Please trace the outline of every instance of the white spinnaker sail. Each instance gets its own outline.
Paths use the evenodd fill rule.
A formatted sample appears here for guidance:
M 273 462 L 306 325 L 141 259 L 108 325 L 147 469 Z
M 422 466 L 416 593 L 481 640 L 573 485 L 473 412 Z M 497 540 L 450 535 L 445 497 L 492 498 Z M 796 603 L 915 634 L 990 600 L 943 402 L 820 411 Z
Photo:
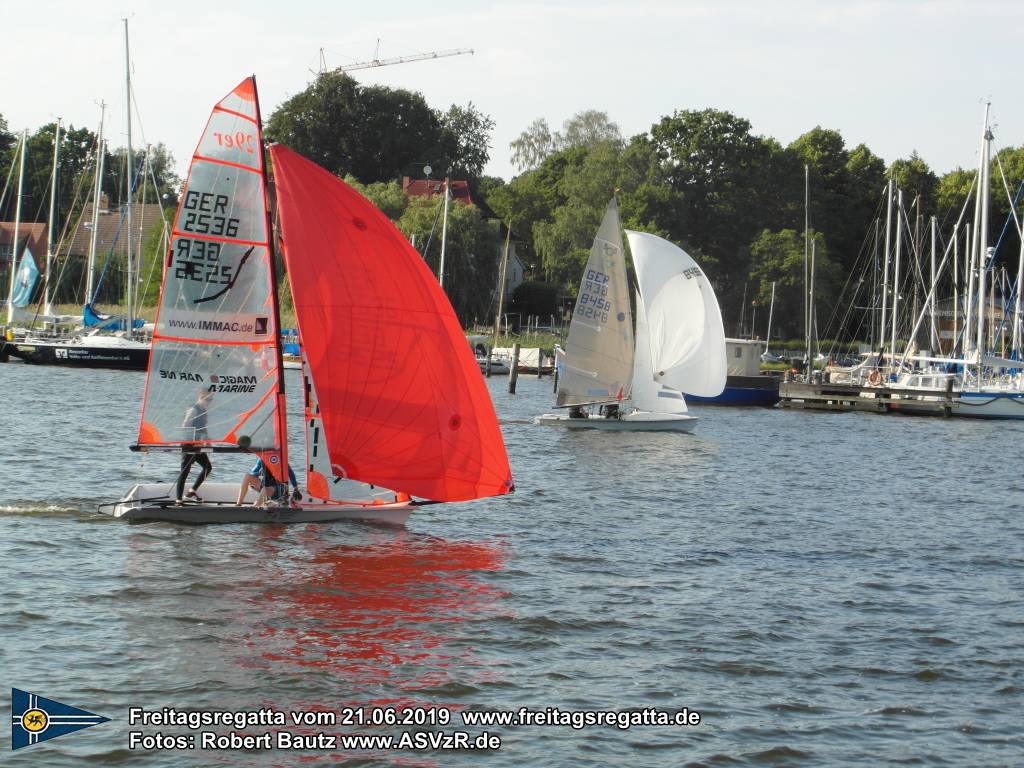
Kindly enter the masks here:
M 626 230 L 640 289 L 646 309 L 652 362 L 655 380 L 673 389 L 698 396 L 715 397 L 724 390 L 727 372 L 724 330 L 720 310 L 712 286 L 696 262 L 682 249 L 668 241 L 654 235 Z
M 642 297 L 638 291 L 636 295 L 636 340 L 631 399 L 633 405 L 639 410 L 667 414 L 686 414 L 687 409 L 682 393 L 676 390 L 666 387 L 654 379 L 654 372 L 652 366 L 648 325 Z
M 612 199 L 596 235 L 581 283 L 565 349 L 566 353 L 557 395 L 557 403 L 562 406 L 588 403 L 616 401 L 627 398 L 633 363 L 633 336 L 624 253 L 616 201 Z
M 192 444 L 225 447 L 238 445 L 239 439 L 255 453 L 280 449 L 283 430 L 279 423 L 279 359 L 267 225 L 261 138 L 254 80 L 249 77 L 216 105 L 194 154 L 174 224 L 151 353 L 138 444 L 150 448 Z

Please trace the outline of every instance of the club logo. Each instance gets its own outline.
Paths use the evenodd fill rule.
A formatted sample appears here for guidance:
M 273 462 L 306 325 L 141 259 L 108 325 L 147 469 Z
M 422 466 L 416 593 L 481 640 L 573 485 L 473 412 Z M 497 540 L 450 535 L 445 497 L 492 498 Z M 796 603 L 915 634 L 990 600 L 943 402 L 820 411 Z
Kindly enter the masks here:
M 24 691 L 12 688 L 12 751 L 109 721 L 108 718 Z

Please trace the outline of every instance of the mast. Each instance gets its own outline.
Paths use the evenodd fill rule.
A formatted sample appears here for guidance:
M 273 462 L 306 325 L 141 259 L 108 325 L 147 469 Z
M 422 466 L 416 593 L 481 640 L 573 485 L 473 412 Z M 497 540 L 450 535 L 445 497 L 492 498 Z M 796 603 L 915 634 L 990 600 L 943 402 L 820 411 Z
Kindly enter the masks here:
M 918 318 L 918 313 L 920 293 L 920 286 L 919 275 L 924 280 L 921 267 L 921 193 L 917 193 L 913 200 L 914 215 L 913 220 L 913 270 L 911 274 L 913 278 L 913 307 L 910 313 L 911 317 Z M 915 333 L 912 338 L 906 340 L 906 349 L 918 347 L 918 337 Z
M 938 336 L 935 316 L 936 268 L 936 233 L 937 223 L 936 218 L 933 214 L 930 219 L 930 288 L 929 310 L 930 318 L 930 345 L 933 356 L 939 351 Z
M 953 234 L 953 253 L 954 257 L 953 270 L 953 332 L 950 350 L 950 356 L 954 355 L 958 337 L 959 313 L 959 285 L 960 281 L 959 270 L 959 264 L 958 241 L 959 236 L 958 223 L 954 225 Z
M 93 300 L 93 284 L 98 232 L 100 199 L 102 195 L 102 181 L 105 156 L 103 135 L 105 111 L 105 103 L 100 101 L 101 117 L 97 145 L 96 173 L 93 196 L 92 225 L 86 279 L 85 303 L 90 304 Z
M 886 342 L 887 318 L 888 288 L 890 253 L 893 192 L 893 183 L 890 173 L 890 178 L 887 183 L 887 219 L 885 231 L 885 242 L 881 313 L 879 343 L 879 355 L 883 353 Z
M 770 339 L 770 334 L 773 316 L 774 304 L 775 298 L 776 282 L 773 280 L 772 287 L 772 293 L 769 314 L 768 325 L 765 342 L 765 353 L 768 354 Z
M 977 384 L 981 387 L 982 362 L 984 339 L 985 314 L 984 310 L 986 279 L 986 272 L 995 251 L 988 246 L 989 170 L 989 160 L 990 144 L 993 138 L 988 124 L 989 107 L 987 103 L 985 113 L 985 125 L 982 143 L 979 198 L 981 206 L 981 216 L 977 226 L 975 238 L 979 245 L 978 252 L 978 310 L 976 343 L 978 352 Z
M 15 215 L 15 224 L 13 237 L 9 287 L 7 321 L 9 325 L 13 322 L 14 314 L 13 302 L 17 265 L 19 232 L 25 168 L 25 157 L 27 145 L 27 138 L 28 130 L 24 129 L 22 136 L 18 188 Z
M 870 349 L 874 350 L 875 346 L 875 314 L 877 313 L 878 291 L 879 245 L 879 233 L 880 229 L 878 216 L 874 223 L 872 284 L 871 305 L 871 313 L 869 316 Z
M 444 207 L 442 233 L 441 252 L 440 256 L 438 277 L 440 285 L 443 289 L 446 245 L 447 222 L 448 214 L 450 177 L 446 175 L 444 187 Z
M 903 205 L 902 198 L 902 190 L 897 189 L 897 196 L 895 257 L 893 271 L 893 293 L 890 355 L 890 366 L 895 359 L 896 349 L 896 332 L 898 317 L 898 307 L 900 295 L 900 273 Z
M 270 215 L 269 184 L 268 180 L 266 156 L 261 154 L 260 161 L 264 199 L 265 225 L 271 286 L 271 299 L 273 319 L 274 346 L 276 358 L 277 378 L 277 404 L 276 413 L 279 449 L 281 465 L 279 480 L 286 486 L 288 482 L 288 447 L 287 410 L 283 361 L 283 351 L 278 290 L 279 282 L 276 253 L 276 237 Z M 256 129 L 258 140 L 259 152 L 264 153 L 262 138 L 262 120 L 255 74 L 252 79 L 256 118 Z
M 1021 310 L 1022 288 L 1022 280 L 1024 280 L 1024 230 L 1019 232 L 1021 243 L 1019 255 L 1018 269 L 1015 287 L 1015 292 L 1014 303 L 1015 307 L 1014 314 L 1014 323 L 1012 339 L 1012 352 L 1017 355 L 1019 360 L 1021 350 L 1021 326 L 1022 314 Z
M 150 163 L 150 151 L 151 145 L 147 143 L 141 171 L 141 198 L 138 237 L 136 244 L 136 252 L 133 257 L 138 271 L 137 286 L 138 290 L 135 299 L 141 312 L 143 298 L 142 293 L 142 261 L 144 237 L 144 217 L 140 212 L 145 210 L 146 200 L 146 182 L 147 172 L 151 172 Z M 156 184 L 153 189 L 156 190 Z
M 497 312 L 495 319 L 494 340 L 492 350 L 498 343 L 503 311 L 504 296 L 506 281 L 507 266 L 510 242 L 511 228 L 507 227 L 507 232 L 499 279 L 499 288 Z
M 51 271 L 53 258 L 54 221 L 56 213 L 56 202 L 61 120 L 58 116 L 56 123 L 54 139 L 54 148 L 50 203 L 48 222 L 48 235 L 46 261 L 46 272 L 44 282 L 44 315 L 52 315 L 51 294 Z
M 809 165 L 805 163 L 805 216 L 804 239 L 805 250 L 804 257 L 804 311 L 806 352 L 805 353 L 805 362 L 807 366 L 805 370 L 805 375 L 809 383 L 811 372 L 810 367 L 811 363 L 810 348 L 810 305 L 808 300 L 809 290 L 809 214 Z
M 809 310 L 809 315 L 808 358 L 813 368 L 814 355 L 817 347 L 817 337 L 816 318 L 814 312 L 814 292 L 815 272 L 816 250 L 816 237 L 811 239 L 810 281 L 808 298 Z
M 133 333 L 133 284 L 134 276 L 132 263 L 133 259 L 132 236 L 132 202 L 133 198 L 134 164 L 131 133 L 131 114 L 132 98 L 130 74 L 129 42 L 128 31 L 128 19 L 124 18 L 125 40 L 126 88 L 126 115 L 127 137 L 126 174 L 127 193 L 126 220 L 127 287 L 126 297 L 127 313 L 126 337 L 131 340 Z

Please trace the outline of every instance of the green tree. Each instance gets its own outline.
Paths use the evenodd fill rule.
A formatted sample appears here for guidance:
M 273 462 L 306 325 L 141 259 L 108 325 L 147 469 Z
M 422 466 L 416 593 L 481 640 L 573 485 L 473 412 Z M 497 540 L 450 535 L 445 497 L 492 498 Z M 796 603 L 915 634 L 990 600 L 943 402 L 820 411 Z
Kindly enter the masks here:
M 444 114 L 431 108 L 420 93 L 381 86 L 362 86 L 343 73 L 325 72 L 303 91 L 282 103 L 268 119 L 265 131 L 267 138 L 284 144 L 337 175 L 350 174 L 364 183 L 391 181 L 418 170 L 425 164 L 433 165 L 439 174 L 449 171 L 456 176 L 480 174 L 488 159 L 489 138 L 494 122 L 471 103 L 465 107 L 453 105 Z
M 495 123 L 489 116 L 482 113 L 470 102 L 465 108 L 453 104 L 441 118 L 441 140 L 446 161 L 445 166 L 452 177 L 474 179 L 481 177 L 489 159 L 490 139 Z
M 977 175 L 976 171 L 963 169 L 959 167 L 946 173 L 940 178 L 936 187 L 936 210 L 940 223 L 951 225 L 957 220 L 969 194 L 973 194 L 973 186 Z M 973 211 L 968 208 L 966 221 L 973 218 Z
M 846 194 L 847 215 L 854 234 L 859 231 L 862 235 L 870 229 L 871 223 L 879 214 L 883 199 L 882 192 L 886 179 L 884 161 L 873 153 L 866 145 L 860 144 L 849 152 L 849 156 L 846 166 L 848 177 L 848 186 Z
M 761 306 L 767 307 L 771 303 L 772 283 L 776 282 L 775 307 L 773 325 L 783 336 L 800 337 L 804 334 L 805 260 L 804 239 L 802 233 L 789 229 L 776 232 L 763 230 L 751 244 L 752 269 L 749 275 L 755 286 L 754 296 Z M 811 236 L 816 242 L 814 258 L 815 262 L 815 301 L 820 328 L 824 328 L 828 319 L 827 313 L 834 304 L 842 272 L 828 254 L 823 238 L 812 231 Z
M 744 282 L 749 269 L 749 244 L 776 206 L 772 189 L 780 181 L 776 175 L 781 161 L 778 143 L 752 134 L 749 121 L 724 111 L 706 109 L 701 111 L 678 111 L 651 127 L 651 140 L 660 158 L 668 184 L 683 199 L 677 220 L 663 222 L 671 239 L 682 244 L 691 253 L 702 252 L 717 261 L 713 276 L 725 316 L 733 314 L 741 299 Z
M 549 155 L 556 149 L 555 141 L 546 120 L 542 118 L 537 118 L 519 136 L 509 144 L 512 151 L 511 162 L 520 171 L 536 168 Z
M 266 124 L 264 133 L 268 140 L 280 142 L 333 173 L 340 175 L 356 172 L 354 158 L 360 150 L 360 138 L 364 129 L 361 123 L 362 117 L 359 101 L 359 83 L 343 73 L 326 72 L 320 74 L 309 87 L 282 103 L 272 114 Z M 380 178 L 362 178 L 369 183 Z
M 590 147 L 608 142 L 615 143 L 622 143 L 622 136 L 617 124 L 610 121 L 606 112 L 595 110 L 584 110 L 575 114 L 564 122 L 562 132 L 556 134 L 555 144 L 558 149 L 566 149 L 576 147 Z
M 492 304 L 497 285 L 497 258 L 499 243 L 497 228 L 485 221 L 476 206 L 450 203 L 446 243 L 444 288 L 461 322 L 465 325 L 489 317 L 493 312 Z M 397 223 L 400 230 L 410 238 L 414 235 L 421 252 L 428 240 L 437 212 L 438 198 L 416 198 L 409 199 L 406 209 Z M 436 275 L 440 264 L 441 233 L 437 231 L 425 256 L 428 266 Z
M 936 208 L 936 193 L 938 185 L 938 178 L 923 159 L 919 156 L 915 149 L 908 158 L 895 160 L 889 167 L 889 173 L 893 179 L 897 188 L 903 190 L 904 206 L 909 209 L 917 196 L 921 195 L 921 214 L 930 215 Z
M 563 122 L 563 131 L 552 134 L 545 119 L 538 118 L 509 145 L 513 151 L 511 162 L 520 170 L 528 170 L 536 168 L 548 157 L 554 153 L 570 149 L 590 147 L 608 142 L 622 144 L 622 138 L 618 125 L 610 121 L 606 112 L 595 110 L 582 110 Z
M 390 219 L 397 222 L 408 208 L 409 200 L 398 183 L 393 181 L 385 182 L 377 182 L 366 185 L 362 184 L 350 174 L 343 180 L 361 193 Z
M 519 313 L 522 317 L 531 316 L 545 317 L 558 314 L 558 301 L 559 288 L 555 285 L 538 281 L 527 281 L 520 284 L 513 292 L 509 308 L 510 312 Z

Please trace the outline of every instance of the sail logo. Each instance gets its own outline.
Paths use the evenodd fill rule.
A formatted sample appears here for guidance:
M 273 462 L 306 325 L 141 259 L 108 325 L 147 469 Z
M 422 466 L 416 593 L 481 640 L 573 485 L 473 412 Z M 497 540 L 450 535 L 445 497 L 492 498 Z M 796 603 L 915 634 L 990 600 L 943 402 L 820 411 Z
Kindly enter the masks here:
M 204 379 L 201 374 L 184 371 L 179 372 L 160 369 L 159 374 L 161 379 L 172 380 L 176 380 L 186 382 L 203 383 Z
M 686 269 L 682 273 L 686 278 L 688 280 L 701 276 L 701 271 L 697 266 Z
M 257 377 L 250 375 L 224 375 L 210 374 L 210 385 L 207 391 L 214 392 L 249 393 L 255 392 L 257 384 Z
M 12 751 L 109 721 L 108 718 L 12 687 Z

